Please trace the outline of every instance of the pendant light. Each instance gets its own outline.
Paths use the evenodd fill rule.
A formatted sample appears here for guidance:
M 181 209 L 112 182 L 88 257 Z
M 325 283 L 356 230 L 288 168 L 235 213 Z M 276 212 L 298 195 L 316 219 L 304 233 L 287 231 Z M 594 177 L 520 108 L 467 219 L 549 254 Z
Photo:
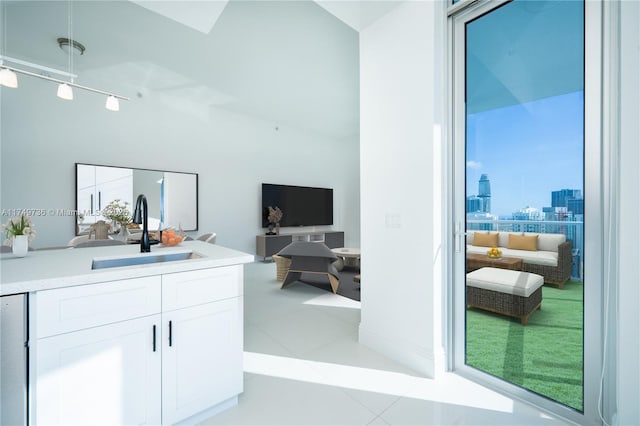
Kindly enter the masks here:
M 70 86 L 66 83 L 60 83 L 58 87 L 57 94 L 58 97 L 65 100 L 73 100 L 73 92 L 71 86 Z
M 119 103 L 118 99 L 114 96 L 110 94 L 107 98 L 105 106 L 107 110 L 114 111 L 119 111 Z
M 0 71 L 0 85 L 11 88 L 18 88 L 17 74 L 11 70 L 3 67 Z

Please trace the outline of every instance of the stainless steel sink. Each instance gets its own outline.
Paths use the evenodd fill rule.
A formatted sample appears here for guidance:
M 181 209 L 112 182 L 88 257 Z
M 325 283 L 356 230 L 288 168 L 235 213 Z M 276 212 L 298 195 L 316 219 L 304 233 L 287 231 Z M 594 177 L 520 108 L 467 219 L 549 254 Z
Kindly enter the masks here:
M 204 256 L 192 251 L 183 251 L 181 252 L 155 253 L 141 253 L 134 256 L 121 257 L 123 256 L 104 258 L 94 258 L 92 261 L 92 270 L 99 269 L 130 266 L 168 262 L 178 261 L 202 258 Z

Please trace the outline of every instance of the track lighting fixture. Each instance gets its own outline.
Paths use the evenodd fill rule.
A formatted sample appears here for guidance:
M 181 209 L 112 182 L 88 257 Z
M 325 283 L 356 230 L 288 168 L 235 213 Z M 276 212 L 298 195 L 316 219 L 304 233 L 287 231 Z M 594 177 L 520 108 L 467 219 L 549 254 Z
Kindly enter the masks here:
M 4 56 L 0 56 L 0 85 L 11 88 L 18 88 L 17 74 L 21 74 L 54 82 L 58 84 L 57 96 L 66 100 L 73 100 L 73 88 L 81 89 L 95 93 L 102 94 L 107 96 L 106 109 L 113 111 L 119 111 L 119 100 L 129 100 L 129 98 L 109 92 L 78 84 L 49 76 L 51 74 L 56 74 L 73 79 L 75 75 L 62 71 L 32 63 Z M 8 65 L 7 62 L 16 63 L 33 69 L 40 70 L 42 74 L 34 72 Z
M 129 98 L 105 91 L 82 85 L 76 84 L 74 80 L 76 76 L 72 72 L 74 55 L 83 55 L 86 49 L 83 44 L 73 39 L 72 26 L 72 1 L 68 0 L 68 36 L 57 38 L 58 46 L 68 54 L 68 72 L 56 70 L 52 68 L 5 56 L 6 48 L 6 16 L 4 3 L 0 0 L 2 15 L 1 19 L 3 31 L 2 44 L 2 55 L 0 55 L 0 86 L 14 88 L 18 87 L 17 73 L 58 83 L 57 96 L 65 100 L 73 100 L 73 87 L 107 96 L 105 108 L 111 111 L 119 111 L 119 99 L 129 100 Z M 52 77 L 51 74 L 56 74 L 65 77 L 68 81 Z M 28 67 L 28 69 L 16 68 L 14 64 Z M 34 72 L 27 69 L 37 70 L 41 73 Z M 6 61 L 12 64 L 7 66 Z

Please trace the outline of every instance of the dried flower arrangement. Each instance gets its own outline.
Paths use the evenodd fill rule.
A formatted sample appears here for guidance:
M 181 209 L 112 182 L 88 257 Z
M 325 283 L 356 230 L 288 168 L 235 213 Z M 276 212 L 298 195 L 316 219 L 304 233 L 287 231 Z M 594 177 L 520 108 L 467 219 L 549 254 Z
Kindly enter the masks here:
M 275 208 L 274 208 L 270 206 L 268 208 L 269 213 L 267 219 L 270 223 L 275 224 L 279 223 L 282 218 L 283 214 L 283 213 L 280 208 L 276 206 Z

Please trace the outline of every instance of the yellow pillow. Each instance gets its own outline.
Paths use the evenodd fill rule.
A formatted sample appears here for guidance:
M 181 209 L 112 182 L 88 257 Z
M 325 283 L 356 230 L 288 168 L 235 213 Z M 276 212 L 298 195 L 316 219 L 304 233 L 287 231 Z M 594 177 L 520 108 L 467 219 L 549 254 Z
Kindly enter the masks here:
M 527 235 L 509 234 L 509 238 L 508 249 L 515 249 L 533 251 L 537 251 L 537 245 L 538 235 Z
M 485 233 L 475 232 L 474 235 L 473 244 L 474 246 L 493 247 L 498 247 L 498 233 Z

